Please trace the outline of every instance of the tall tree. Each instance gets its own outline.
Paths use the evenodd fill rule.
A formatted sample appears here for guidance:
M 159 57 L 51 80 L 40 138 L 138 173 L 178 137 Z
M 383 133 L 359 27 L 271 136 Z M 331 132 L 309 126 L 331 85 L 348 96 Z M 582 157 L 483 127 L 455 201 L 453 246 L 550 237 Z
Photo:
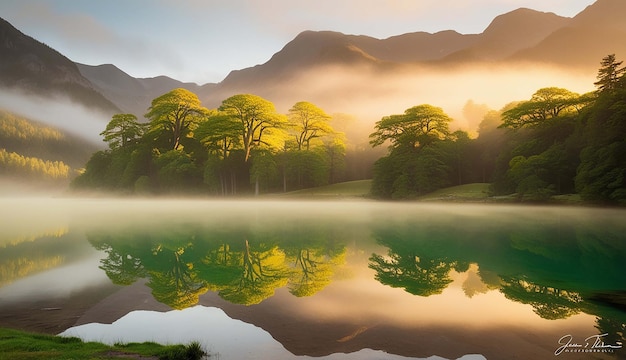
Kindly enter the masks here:
M 310 102 L 302 101 L 296 103 L 289 111 L 288 117 L 289 121 L 289 126 L 293 129 L 298 150 L 306 149 L 310 151 L 311 140 L 322 137 L 327 134 L 331 134 L 333 130 L 329 123 L 331 117 L 318 107 Z
M 244 149 L 245 157 L 245 162 L 248 162 L 252 149 L 262 145 L 269 145 L 271 142 L 270 135 L 277 130 L 280 132 L 285 126 L 286 121 L 285 116 L 278 113 L 277 112 L 273 103 L 257 95 L 245 94 L 239 94 L 230 97 L 223 101 L 219 109 L 237 120 L 240 124 L 241 141 Z
M 609 92 L 615 89 L 622 74 L 626 73 L 626 67 L 621 67 L 623 61 L 617 61 L 615 54 L 610 54 L 603 58 L 601 62 L 601 66 L 599 70 L 597 76 L 598 81 L 593 84 L 598 88 L 598 92 L 601 93 L 607 91 Z
M 110 148 L 113 149 L 120 147 L 125 147 L 137 141 L 143 135 L 145 127 L 144 125 L 139 123 L 136 116 L 132 114 L 115 114 L 107 125 L 105 130 L 100 133 L 104 141 L 108 143 Z
M 150 130 L 159 133 L 164 133 L 167 137 L 167 142 L 170 149 L 178 150 L 184 137 L 188 136 L 194 130 L 198 123 L 208 115 L 209 110 L 202 106 L 200 101 L 197 95 L 185 89 L 179 88 L 173 90 L 154 99 L 148 112 L 145 117 L 150 119 Z

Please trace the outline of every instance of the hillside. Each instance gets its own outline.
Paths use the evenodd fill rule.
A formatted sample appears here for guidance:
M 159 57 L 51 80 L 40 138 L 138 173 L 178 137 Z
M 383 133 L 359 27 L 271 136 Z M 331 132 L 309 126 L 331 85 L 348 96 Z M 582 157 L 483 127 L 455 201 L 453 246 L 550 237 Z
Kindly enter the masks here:
M 83 167 L 93 152 L 97 150 L 95 145 L 51 127 L 43 125 L 15 114 L 0 109 L 0 180 L 11 179 L 46 184 L 53 183 L 66 185 L 75 174 L 76 169 Z
M 22 33 L 6 21 L 0 18 L 0 86 L 45 96 L 56 95 L 66 96 L 73 100 L 86 106 L 110 113 L 120 110 L 109 100 L 96 91 L 90 81 L 81 75 L 75 63 L 53 49 L 42 43 Z
M 142 118 L 153 99 L 164 93 L 176 88 L 184 88 L 196 93 L 201 92 L 201 87 L 194 83 L 183 83 L 177 80 L 164 76 L 152 78 L 135 78 L 122 71 L 114 65 L 110 64 L 95 66 L 86 65 L 76 63 L 77 67 L 81 74 L 91 82 L 96 89 L 108 99 L 110 99 L 123 113 L 132 113 Z
M 576 16 L 564 26 L 556 30 L 540 42 L 536 46 L 524 49 L 511 56 L 510 60 L 549 63 L 555 65 L 573 67 L 581 69 L 597 66 L 598 60 L 609 54 L 615 54 L 620 58 L 626 57 L 626 44 L 623 40 L 626 36 L 626 22 L 623 17 L 626 12 L 626 1 L 620 0 L 598 0 Z
M 200 85 L 182 82 L 163 76 L 152 78 L 134 78 L 112 64 L 93 66 L 73 63 L 61 54 L 20 32 L 4 20 L 0 21 L 0 81 L 2 85 L 41 94 L 51 91 L 70 97 L 81 103 L 103 109 L 108 114 L 116 112 L 130 112 L 142 119 L 152 99 L 174 88 L 182 87 L 196 93 L 206 107 L 218 107 L 223 99 L 237 93 L 253 93 L 274 101 L 279 108 L 287 108 L 297 101 L 306 99 L 334 112 L 344 112 L 361 116 L 362 103 L 377 99 L 382 103 L 397 101 L 405 105 L 404 97 L 429 102 L 435 102 L 444 107 L 453 101 L 458 108 L 471 96 L 481 96 L 469 92 L 477 87 L 462 78 L 472 71 L 490 71 L 495 65 L 504 72 L 516 70 L 518 63 L 547 64 L 565 73 L 574 68 L 587 78 L 594 76 L 601 58 L 615 52 L 620 59 L 626 56 L 626 22 L 622 19 L 626 9 L 626 2 L 621 0 L 599 0 L 573 18 L 527 9 L 520 9 L 497 16 L 481 34 L 460 34 L 452 30 L 430 33 L 417 31 L 381 39 L 363 35 L 349 35 L 332 31 L 303 31 L 263 64 L 231 71 L 220 83 Z M 456 87 L 447 87 L 446 96 L 425 89 L 442 88 L 440 75 L 459 80 Z M 363 110 L 373 121 L 390 110 L 379 108 L 374 111 Z M 530 79 L 524 76 L 525 85 L 539 83 L 539 75 Z M 494 85 L 483 82 L 481 90 Z M 539 86 L 545 86 L 545 79 Z
M 555 31 L 567 25 L 571 19 L 559 16 L 552 13 L 539 12 L 531 9 L 522 8 L 499 16 L 495 18 L 482 34 L 477 36 L 477 40 L 471 46 L 447 56 L 442 60 L 449 61 L 486 61 L 501 60 L 522 50 L 536 45 Z

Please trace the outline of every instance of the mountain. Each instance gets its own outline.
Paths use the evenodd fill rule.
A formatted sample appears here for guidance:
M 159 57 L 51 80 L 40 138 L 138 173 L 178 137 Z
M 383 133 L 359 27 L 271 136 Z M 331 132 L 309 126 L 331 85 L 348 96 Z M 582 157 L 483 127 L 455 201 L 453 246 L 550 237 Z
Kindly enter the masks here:
M 598 0 L 593 4 L 589 6 L 564 26 L 554 31 L 535 46 L 521 50 L 512 56 L 512 60 L 550 63 L 555 65 L 575 67 L 585 69 L 592 67 L 598 68 L 601 59 L 608 54 L 616 54 L 618 59 L 626 57 L 626 42 L 622 40 L 626 38 L 626 21 L 623 16 L 626 12 L 626 1 L 620 0 Z
M 297 36 L 272 57 L 268 62 L 247 69 L 232 71 L 220 85 L 227 87 L 236 87 L 245 84 L 257 84 L 263 81 L 274 79 L 279 79 L 283 80 L 293 75 L 312 68 L 333 65 L 381 67 L 389 68 L 393 64 L 428 61 L 437 59 L 470 46 L 479 38 L 475 35 L 463 35 L 453 31 L 444 31 L 433 34 L 422 32 L 410 33 L 383 39 L 378 39 L 367 36 L 347 35 L 342 33 L 330 31 L 304 31 Z
M 303 31 L 266 62 L 252 67 L 232 71 L 219 84 L 184 83 L 164 76 L 141 79 L 134 78 L 111 64 L 95 66 L 75 64 L 54 50 L 21 33 L 5 21 L 0 21 L 0 80 L 2 84 L 41 93 L 54 89 L 82 102 L 111 110 L 134 113 L 142 119 L 153 98 L 180 86 L 196 93 L 207 107 L 216 107 L 228 96 L 238 93 L 254 93 L 286 106 L 302 99 L 320 103 L 324 108 L 326 100 L 342 111 L 352 111 L 344 104 L 354 104 L 359 100 L 380 98 L 381 94 L 393 100 L 398 98 L 397 92 L 408 98 L 418 97 L 424 101 L 453 101 L 451 95 L 443 99 L 431 91 L 425 81 L 440 81 L 438 75 L 445 74 L 455 79 L 469 65 L 487 67 L 497 63 L 500 69 L 522 62 L 550 64 L 562 68 L 583 69 L 586 77 L 594 76 L 601 59 L 608 54 L 616 53 L 618 59 L 626 56 L 626 22 L 622 19 L 626 9 L 626 0 L 599 0 L 572 18 L 523 8 L 497 16 L 481 34 L 460 34 L 452 30 L 434 33 L 416 32 L 380 39 L 362 35 L 348 35 L 331 31 Z M 470 95 L 466 88 L 473 84 L 456 81 L 455 91 L 465 91 L 465 102 Z
M 40 95 L 64 95 L 77 102 L 109 113 L 119 112 L 118 108 L 111 101 L 95 90 L 91 82 L 81 75 L 76 64 L 50 47 L 22 33 L 6 21 L 0 18 L 0 86 L 6 87 Z
M 201 87 L 194 83 L 183 83 L 165 76 L 161 76 L 153 78 L 134 78 L 113 65 L 109 64 L 94 66 L 86 65 L 77 63 L 76 65 L 82 76 L 88 79 L 98 91 L 115 104 L 123 113 L 132 113 L 142 118 L 153 99 L 175 88 L 185 88 L 195 93 L 199 93 L 203 92 Z
M 536 45 L 552 33 L 568 24 L 571 19 L 559 16 L 552 13 L 546 13 L 524 8 L 521 8 L 496 17 L 482 34 L 478 36 L 474 44 L 464 49 L 447 56 L 444 60 L 451 61 L 468 61 L 499 60 L 507 57 L 519 51 Z

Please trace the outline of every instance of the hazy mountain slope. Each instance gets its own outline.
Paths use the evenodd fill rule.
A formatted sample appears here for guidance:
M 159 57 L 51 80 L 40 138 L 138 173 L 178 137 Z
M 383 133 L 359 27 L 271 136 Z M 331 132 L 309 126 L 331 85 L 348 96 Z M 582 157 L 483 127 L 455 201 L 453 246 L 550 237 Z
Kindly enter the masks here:
M 626 57 L 626 6 L 626 0 L 598 0 L 573 18 L 567 25 L 555 31 L 534 47 L 521 51 L 512 56 L 511 60 L 518 60 L 551 63 L 555 65 L 580 67 L 581 68 L 598 67 L 602 58 L 609 54 L 615 53 L 620 60 Z
M 46 193 L 61 191 L 67 188 L 70 181 L 77 173 L 77 169 L 83 168 L 90 157 L 99 148 L 94 144 L 60 130 L 31 120 L 10 112 L 0 109 L 0 196 L 24 193 L 42 192 Z
M 447 60 L 461 61 L 466 60 L 498 60 L 509 56 L 521 50 L 535 46 L 555 31 L 567 25 L 572 19 L 559 16 L 552 13 L 546 13 L 524 8 L 522 8 L 496 17 L 472 46 L 450 55 Z
M 67 133 L 60 129 L 48 126 L 16 114 L 0 109 L 0 147 L 10 152 L 14 152 L 27 157 L 34 157 L 50 161 L 61 161 L 75 168 L 83 167 L 93 152 L 99 148 L 96 145 L 73 135 Z M 104 142 L 101 147 L 105 147 Z
M 30 93 L 47 96 L 56 94 L 66 96 L 79 103 L 111 113 L 119 110 L 115 105 L 95 90 L 90 82 L 79 73 L 77 65 L 50 47 L 22 33 L 6 21 L 0 18 L 0 86 L 16 89 Z
M 76 63 L 77 67 L 81 74 L 91 82 L 96 88 L 101 93 L 110 100 L 124 113 L 132 113 L 142 119 L 153 99 L 175 88 L 184 88 L 197 93 L 201 90 L 197 84 L 193 83 L 183 83 L 165 76 L 161 76 L 153 78 L 134 78 L 113 65 L 109 64 L 93 66 Z

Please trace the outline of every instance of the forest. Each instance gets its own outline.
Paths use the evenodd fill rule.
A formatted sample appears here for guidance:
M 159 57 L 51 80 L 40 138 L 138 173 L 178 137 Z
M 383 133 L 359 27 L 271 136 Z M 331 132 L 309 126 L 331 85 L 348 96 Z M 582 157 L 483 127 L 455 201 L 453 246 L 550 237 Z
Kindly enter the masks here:
M 59 186 L 66 186 L 69 181 L 75 174 L 74 168 L 81 167 L 88 158 L 83 155 L 85 151 L 92 151 L 93 146 L 87 146 L 82 142 L 67 136 L 59 130 L 28 120 L 14 114 L 0 110 L 0 173 L 15 180 L 35 182 L 45 185 L 55 184 Z
M 613 54 L 601 60 L 594 93 L 578 94 L 557 86 L 538 89 L 529 100 L 512 102 L 499 111 L 489 111 L 480 124 L 477 137 L 473 138 L 466 131 L 450 131 L 451 118 L 440 108 L 426 103 L 412 107 L 399 114 L 385 116 L 377 122 L 369 138 L 372 148 L 388 146 L 387 154 L 376 161 L 373 167 L 371 197 L 386 199 L 412 199 L 444 187 L 474 183 L 490 183 L 491 196 L 514 195 L 513 199 L 524 201 L 547 201 L 557 194 L 579 194 L 584 201 L 607 204 L 625 204 L 626 197 L 626 70 Z M 195 193 L 218 195 L 243 195 L 289 191 L 339 182 L 347 180 L 346 141 L 344 134 L 335 130 L 332 117 L 316 105 L 305 101 L 294 104 L 287 114 L 278 114 L 273 103 L 256 95 L 238 94 L 225 99 L 218 109 L 206 109 L 196 95 L 185 89 L 175 89 L 154 99 L 145 116 L 149 122 L 140 122 L 133 114 L 115 114 L 101 135 L 110 148 L 93 154 L 83 173 L 72 182 L 73 189 L 92 189 L 142 194 Z

